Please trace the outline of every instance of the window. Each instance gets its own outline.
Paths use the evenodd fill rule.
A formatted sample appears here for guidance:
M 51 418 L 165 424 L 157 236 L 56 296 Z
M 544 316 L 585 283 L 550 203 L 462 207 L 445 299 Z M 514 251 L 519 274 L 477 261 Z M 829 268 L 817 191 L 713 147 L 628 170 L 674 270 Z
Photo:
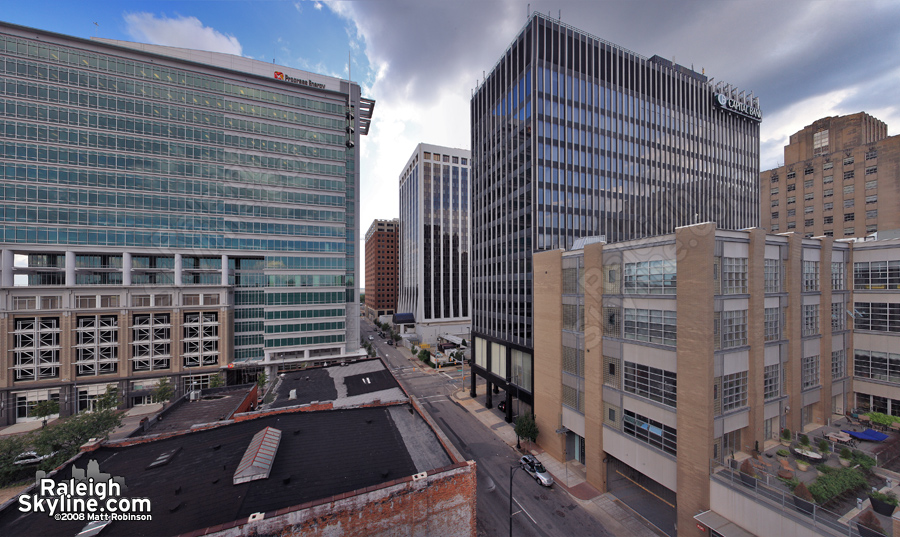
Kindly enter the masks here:
M 833 169 L 833 162 L 829 161 L 823 164 L 823 170 L 826 170 Z
M 780 376 L 782 367 L 781 364 L 773 364 L 775 365 L 765 366 L 764 371 L 764 399 L 767 400 L 775 398 L 781 395 L 781 381 Z
M 855 228 L 851 227 L 846 227 L 848 228 L 844 228 L 844 235 L 847 236 L 851 236 L 855 234 Z
M 877 224 L 873 224 L 869 225 L 866 225 L 866 233 L 873 233 L 877 232 L 877 228 L 878 228 Z
M 823 179 L 823 183 L 826 184 L 833 183 L 833 175 L 828 175 L 830 176 L 825 176 Z
M 747 345 L 747 310 L 736 310 L 734 311 L 724 311 L 721 313 L 722 327 L 722 348 L 731 348 Z
M 857 349 L 854 353 L 854 376 L 862 378 L 866 378 L 885 381 L 896 383 L 900 383 L 900 354 L 889 353 L 885 352 L 877 352 Z
M 802 336 L 811 336 L 819 334 L 819 304 L 804 304 L 802 307 Z
M 796 177 L 796 173 L 792 171 L 786 175 L 786 176 L 788 180 L 794 179 Z
M 865 203 L 868 204 L 872 204 L 877 203 L 877 195 L 869 195 L 865 197 Z
M 669 427 L 658 422 L 626 409 L 624 411 L 623 428 L 623 432 L 633 437 L 642 442 L 662 450 L 672 455 L 676 455 L 677 437 L 676 429 Z
M 812 193 L 808 193 L 804 194 L 804 200 L 807 201 L 812 201 L 814 198 L 814 194 Z
M 747 258 L 730 258 L 726 257 L 722 259 L 722 290 L 723 294 L 745 294 L 748 292 L 747 269 Z
M 774 196 L 779 194 L 779 188 L 775 187 L 776 188 L 771 188 L 770 193 L 770 194 Z
M 823 191 L 823 197 L 827 198 L 833 196 L 833 189 L 827 189 Z
M 747 387 L 748 371 L 722 376 L 723 396 L 723 411 L 727 412 L 747 405 Z
M 813 147 L 815 156 L 823 155 L 828 153 L 828 148 L 829 130 L 826 129 L 813 134 Z M 825 163 L 827 165 L 833 163 Z
M 778 219 L 779 217 L 779 212 L 776 211 L 771 213 L 771 219 Z
M 151 315 L 135 315 L 133 319 L 132 331 L 133 337 L 132 348 L 133 346 L 132 370 L 136 372 L 141 371 L 152 371 L 170 368 L 171 352 L 171 327 L 169 314 L 153 314 Z
M 778 207 L 779 205 L 779 200 L 776 199 L 771 201 L 771 207 Z
M 852 199 L 847 199 L 843 200 L 843 207 L 846 208 L 853 208 L 855 204 L 855 200 L 851 198 Z
M 877 187 L 877 180 L 873 180 L 869 181 L 865 181 L 865 189 L 868 190 L 876 189 Z
M 855 302 L 854 307 L 856 314 L 854 321 L 854 328 L 858 330 L 865 330 L 885 332 L 900 332 L 900 304 L 886 303 L 869 303 Z
M 54 317 L 15 318 L 14 334 L 13 365 L 13 373 L 14 381 L 31 381 L 54 378 L 59 378 L 60 368 L 60 326 L 59 319 Z
M 788 184 L 786 190 L 789 192 L 795 191 L 796 189 L 796 184 L 794 183 L 790 183 L 792 184 Z
M 855 188 L 854 190 L 854 185 L 848 185 L 844 187 L 843 188 L 843 192 L 845 196 L 854 194 Z
M 770 182 L 773 184 L 777 184 L 779 181 L 779 177 L 778 175 L 773 173 L 770 178 Z
M 845 264 L 842 262 L 831 262 L 832 290 L 844 290 L 845 274 Z
M 676 373 L 644 365 L 625 361 L 624 366 L 624 387 L 625 391 L 665 404 L 672 407 L 676 407 Z
M 103 316 L 86 316 L 77 318 L 76 339 L 76 376 L 92 376 L 116 373 L 118 362 L 118 317 L 114 315 L 105 315 Z
M 182 343 L 183 347 L 183 366 L 188 367 L 197 367 L 218 364 L 219 353 L 218 348 L 218 312 L 189 312 L 184 314 L 183 333 Z
M 836 351 L 832 351 L 832 379 L 838 379 L 846 376 L 846 352 L 843 348 Z
M 819 385 L 820 370 L 819 369 L 819 355 L 814 356 L 803 357 L 801 361 L 801 388 L 804 389 Z
M 844 216 L 844 222 L 851 222 L 855 220 L 855 213 L 845 213 Z
M 831 321 L 832 331 L 839 331 L 844 330 L 845 326 L 844 302 L 834 302 L 831 306 L 831 315 L 832 323 Z
M 802 269 L 803 277 L 803 291 L 819 291 L 819 261 L 803 261 Z
M 779 231 L 780 227 L 780 225 L 776 223 L 774 224 L 772 224 L 771 229 L 773 232 L 778 231 Z
M 804 226 L 807 227 L 812 227 L 814 224 L 814 219 L 806 219 L 804 222 Z
M 866 152 L 865 155 L 866 160 L 869 160 L 877 158 L 877 149 L 873 149 Z
M 149 307 L 151 304 L 151 299 L 150 295 L 133 295 L 131 298 L 133 307 Z
M 877 173 L 877 166 L 870 166 L 865 169 L 865 175 L 869 175 Z
M 623 280 L 625 294 L 676 294 L 676 260 L 656 260 L 647 262 L 629 263 L 624 264 Z
M 624 311 L 624 338 L 634 340 L 669 345 L 676 345 L 676 330 L 677 324 L 675 311 L 650 310 L 646 309 L 626 309 Z
M 788 222 L 787 225 L 787 229 L 795 229 L 796 227 L 796 222 Z
M 867 210 L 866 213 L 866 218 L 869 219 L 873 219 L 877 218 L 877 210 Z
M 855 176 L 855 172 L 854 170 L 851 170 L 843 172 L 843 176 L 844 180 L 850 180 L 854 178 Z
M 781 339 L 781 312 L 780 308 L 776 307 L 774 308 L 765 308 L 764 315 L 764 333 L 765 341 L 776 341 Z
M 787 203 L 788 205 L 795 204 L 796 202 L 796 197 L 794 196 L 791 196 L 787 197 Z
M 584 331 L 583 318 L 582 312 L 583 306 L 572 304 L 562 304 L 563 322 L 563 329 L 571 331 L 582 332 Z
M 833 210 L 833 202 L 828 202 L 823 204 L 823 209 L 824 211 L 828 211 Z
M 896 260 L 890 261 L 860 262 L 854 263 L 854 290 L 871 290 L 900 289 L 900 261 Z
M 787 217 L 794 217 L 796 214 L 796 209 L 789 209 L 787 212 Z
M 804 208 L 804 214 L 810 214 L 814 212 L 814 207 L 812 206 L 807 206 L 805 207 Z
M 809 175 L 813 174 L 814 170 L 812 167 L 810 167 L 804 169 L 804 175 Z M 810 185 L 811 187 L 811 183 L 810 181 Z
M 765 292 L 772 293 L 781 292 L 781 262 L 777 259 L 764 259 Z
M 850 156 L 852 157 L 848 157 L 844 158 L 843 163 L 844 166 L 851 165 L 854 163 L 854 157 Z

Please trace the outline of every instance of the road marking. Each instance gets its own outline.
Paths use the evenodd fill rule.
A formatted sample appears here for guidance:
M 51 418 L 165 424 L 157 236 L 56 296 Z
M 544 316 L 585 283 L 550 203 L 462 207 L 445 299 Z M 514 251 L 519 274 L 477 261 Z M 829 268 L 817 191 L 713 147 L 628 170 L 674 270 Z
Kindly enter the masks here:
M 445 372 L 440 373 L 448 378 L 448 379 L 453 380 L 454 380 L 453 377 Z
M 514 499 L 515 504 L 520 508 L 521 512 L 524 512 L 532 522 L 533 524 L 537 525 L 537 523 L 535 519 L 530 515 L 518 501 Z
M 616 470 L 617 475 L 618 474 L 638 487 L 642 489 L 661 501 L 669 506 L 674 509 L 675 505 L 672 504 L 654 493 L 623 474 L 620 471 Z

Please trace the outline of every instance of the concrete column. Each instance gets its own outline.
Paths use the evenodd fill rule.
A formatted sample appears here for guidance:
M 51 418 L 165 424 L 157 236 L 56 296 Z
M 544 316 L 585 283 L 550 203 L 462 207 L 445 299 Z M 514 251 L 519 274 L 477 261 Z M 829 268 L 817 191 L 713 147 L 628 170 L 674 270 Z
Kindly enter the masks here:
M 222 263 L 221 272 L 221 285 L 225 286 L 229 285 L 229 278 L 228 255 L 223 254 L 221 257 L 221 265 Z
M 602 336 L 603 318 L 602 314 L 603 284 L 603 243 L 595 243 L 584 246 L 584 268 L 582 285 L 584 290 L 584 348 L 585 432 L 585 457 L 586 475 L 588 482 L 603 492 L 607 492 L 607 465 L 603 462 L 605 455 L 603 440 L 603 340 Z
M 132 285 L 132 255 L 127 252 L 123 252 L 122 256 L 123 256 L 122 270 L 123 276 L 123 285 L 128 286 Z
M 14 268 L 14 251 L 7 249 L 3 249 L 0 258 L 0 278 L 0 286 L 5 288 L 14 286 L 14 276 L 13 272 Z
M 74 286 L 76 282 L 75 273 L 75 252 L 71 251 L 66 251 L 65 256 L 65 285 L 68 287 Z
M 764 384 L 765 350 L 764 320 L 765 306 L 765 281 L 764 268 L 766 233 L 762 228 L 756 228 L 749 231 L 748 282 L 749 300 L 748 323 L 749 363 L 748 386 L 748 401 L 750 410 L 749 425 L 744 436 L 742 432 L 741 444 L 745 450 L 748 445 L 751 449 L 758 445 L 760 450 L 764 449 L 765 441 Z
M 555 432 L 560 426 L 559 418 L 562 404 L 562 271 L 562 251 L 558 249 L 534 254 L 533 259 L 534 287 L 533 303 L 534 321 L 533 378 L 533 404 L 535 419 L 539 432 L 536 443 L 558 461 L 565 461 L 565 449 L 564 436 Z
M 175 286 L 181 286 L 182 284 L 183 265 L 182 254 L 175 254 L 174 259 L 174 268 Z

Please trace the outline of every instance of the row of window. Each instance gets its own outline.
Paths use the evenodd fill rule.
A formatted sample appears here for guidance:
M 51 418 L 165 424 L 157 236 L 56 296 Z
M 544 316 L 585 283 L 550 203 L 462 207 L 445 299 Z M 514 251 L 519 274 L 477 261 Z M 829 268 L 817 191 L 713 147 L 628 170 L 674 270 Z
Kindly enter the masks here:
M 636 394 L 667 405 L 671 407 L 676 407 L 677 387 L 677 373 L 645 365 L 625 361 L 623 370 L 624 390 L 630 393 Z
M 873 290 L 900 289 L 900 260 L 891 260 L 893 261 L 854 262 L 854 290 Z
M 858 377 L 886 381 L 894 383 L 900 383 L 900 354 L 892 353 L 863 350 L 854 350 L 854 375 Z

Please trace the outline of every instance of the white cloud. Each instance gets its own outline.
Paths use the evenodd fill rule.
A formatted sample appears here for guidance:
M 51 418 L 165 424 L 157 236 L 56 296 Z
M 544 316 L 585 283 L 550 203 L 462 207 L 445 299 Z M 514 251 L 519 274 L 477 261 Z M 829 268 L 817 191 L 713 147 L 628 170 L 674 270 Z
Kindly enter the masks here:
M 242 55 L 242 47 L 237 38 L 222 33 L 212 28 L 204 26 L 200 20 L 195 17 L 177 16 L 171 19 L 165 15 L 157 16 L 150 13 L 125 13 L 126 32 L 134 39 L 138 41 L 153 44 Z

